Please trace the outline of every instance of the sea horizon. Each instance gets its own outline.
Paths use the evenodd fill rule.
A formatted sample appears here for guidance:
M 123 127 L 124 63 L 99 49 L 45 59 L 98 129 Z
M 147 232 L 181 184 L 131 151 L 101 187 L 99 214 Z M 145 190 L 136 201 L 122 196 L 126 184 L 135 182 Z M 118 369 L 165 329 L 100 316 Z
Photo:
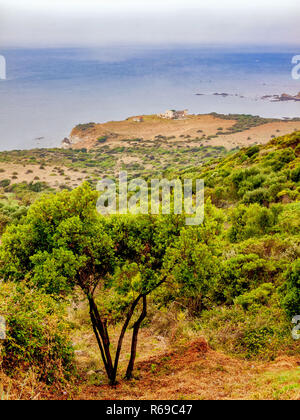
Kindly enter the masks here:
M 63 138 L 68 136 L 75 124 L 91 122 L 102 123 L 113 120 L 122 120 L 134 115 L 163 113 L 166 109 L 188 109 L 191 114 L 222 113 L 249 114 L 272 118 L 287 118 L 300 117 L 300 103 L 291 101 L 285 102 L 273 102 L 261 98 L 266 95 L 297 94 L 300 90 L 300 81 L 291 78 L 292 58 L 297 52 L 297 48 L 292 46 L 265 47 L 245 46 L 234 46 L 223 49 L 219 46 L 214 47 L 189 45 L 181 46 L 136 46 L 89 48 L 21 48 L 13 47 L 0 49 L 0 54 L 5 57 L 7 65 L 7 79 L 0 81 L 1 112 L 0 117 L 1 136 L 0 149 L 5 150 L 53 147 L 59 147 Z M 215 94 L 226 93 L 223 96 Z

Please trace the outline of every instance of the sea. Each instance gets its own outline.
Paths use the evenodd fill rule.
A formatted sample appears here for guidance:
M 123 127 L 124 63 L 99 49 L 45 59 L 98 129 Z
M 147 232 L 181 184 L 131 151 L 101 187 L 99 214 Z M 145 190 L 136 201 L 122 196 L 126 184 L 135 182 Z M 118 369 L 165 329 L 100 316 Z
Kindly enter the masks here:
M 73 127 L 80 123 L 96 122 L 101 123 L 114 120 L 122 120 L 130 116 L 137 115 L 161 113 L 168 109 L 187 110 L 192 114 L 198 114 L 214 112 L 227 114 L 232 113 L 259 115 L 265 117 L 283 118 L 300 117 L 300 102 L 275 102 L 261 98 L 266 95 L 297 94 L 300 90 L 300 79 L 292 78 L 292 57 L 300 54 L 300 49 L 277 47 L 267 48 L 251 46 L 228 48 L 189 45 L 187 46 L 133 46 L 90 48 L 46 48 L 42 49 L 0 48 L 0 53 L 6 60 L 6 79 L 0 81 L 0 150 L 26 149 L 50 147 L 59 147 L 63 138 L 68 137 Z

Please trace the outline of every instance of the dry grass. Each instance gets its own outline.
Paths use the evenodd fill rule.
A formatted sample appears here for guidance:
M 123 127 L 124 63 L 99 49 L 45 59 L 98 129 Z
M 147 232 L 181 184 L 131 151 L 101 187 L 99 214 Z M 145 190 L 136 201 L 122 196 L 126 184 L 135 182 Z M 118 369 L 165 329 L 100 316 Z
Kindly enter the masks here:
M 76 399 L 114 399 L 118 400 L 135 399 L 145 400 L 150 399 L 158 400 L 163 399 L 169 400 L 188 399 L 222 400 L 239 399 L 299 399 L 300 384 L 299 369 L 295 358 L 286 358 L 283 366 L 282 359 L 269 363 L 250 362 L 232 358 L 223 354 L 210 350 L 204 340 L 200 338 L 181 347 L 149 358 L 145 360 L 139 360 L 136 366 L 135 377 L 132 381 L 121 380 L 119 384 L 113 388 L 107 385 L 96 383 L 96 376 L 93 384 L 83 384 L 77 394 L 72 397 Z
M 95 126 L 82 132 L 76 128 L 72 130 L 71 137 L 82 140 L 75 144 L 72 148 L 86 148 L 90 149 L 96 146 L 109 145 L 113 147 L 120 146 L 129 146 L 125 139 L 131 139 L 138 138 L 146 140 L 155 140 L 155 136 L 175 137 L 167 141 L 170 143 L 180 141 L 182 145 L 186 145 L 186 139 L 179 136 L 191 136 L 191 138 L 200 138 L 204 135 L 209 136 L 217 134 L 220 126 L 224 132 L 235 124 L 236 120 L 227 120 L 216 117 L 212 115 L 193 115 L 183 120 L 170 120 L 159 118 L 155 116 L 144 116 L 144 122 L 140 123 L 136 123 L 130 118 L 124 121 L 114 121 L 101 124 L 95 124 Z M 215 146 L 223 146 L 227 149 L 231 149 L 239 146 L 248 146 L 253 143 L 264 144 L 270 140 L 272 135 L 283 135 L 300 129 L 300 122 L 292 121 L 280 121 L 278 122 L 272 122 L 240 132 L 227 135 L 219 135 L 218 137 L 207 140 L 203 140 L 192 143 L 196 146 L 201 144 Z M 105 143 L 99 144 L 96 139 L 105 135 L 108 139 Z
M 30 371 L 23 375 L 23 377 L 18 377 L 18 379 L 14 379 L 10 378 L 6 375 L 0 370 L 0 401 L 11 400 L 37 400 L 43 398 L 48 392 L 47 387 L 43 384 L 39 383 L 36 379 L 34 372 Z
M 249 361 L 232 357 L 211 349 L 204 338 L 190 328 L 188 322 L 184 319 L 178 319 L 178 312 L 172 306 L 166 314 L 162 313 L 158 317 L 154 317 L 150 327 L 145 327 L 140 330 L 137 353 L 137 359 L 134 373 L 134 377 L 131 381 L 123 380 L 130 353 L 131 337 L 131 329 L 126 333 L 120 360 L 118 385 L 112 388 L 108 385 L 97 345 L 90 325 L 87 305 L 82 300 L 77 307 L 77 311 L 70 310 L 70 316 L 75 326 L 73 340 L 77 350 L 76 359 L 81 378 L 76 387 L 68 391 L 66 395 L 56 394 L 55 398 L 87 399 L 144 400 L 151 399 L 155 400 L 170 399 L 211 399 L 215 400 L 232 399 L 300 399 L 300 357 L 290 357 L 284 356 L 278 357 L 274 362 Z M 110 329 L 111 345 L 112 352 L 114 352 L 120 330 L 119 326 Z
M 5 171 L 1 173 L 0 180 L 7 179 L 11 179 L 12 183 L 26 182 L 28 183 L 32 182 L 34 183 L 38 181 L 42 182 L 46 182 L 50 187 L 55 188 L 62 184 L 68 185 L 73 188 L 78 182 L 78 177 L 81 177 L 82 179 L 80 183 L 84 180 L 88 179 L 90 173 L 83 173 L 79 172 L 73 173 L 68 170 L 69 168 L 61 166 L 61 170 L 66 174 L 63 175 L 52 166 L 48 165 L 41 169 L 39 165 L 18 163 L 10 163 L 0 162 L 0 168 Z M 17 173 L 17 179 L 12 179 L 14 173 Z
M 124 349 L 120 363 L 120 371 L 119 382 L 115 387 L 108 386 L 102 366 L 94 337 L 88 325 L 82 325 L 80 330 L 74 338 L 74 344 L 80 349 L 76 356 L 79 369 L 79 378 L 76 384 L 58 385 L 47 388 L 44 384 L 37 383 L 33 374 L 29 373 L 21 380 L 8 379 L 4 374 L 0 374 L 0 399 L 61 399 L 128 400 L 169 400 L 202 399 L 206 400 L 257 399 L 300 399 L 300 362 L 299 357 L 290 357 L 282 356 L 271 362 L 246 361 L 241 359 L 236 359 L 219 352 L 211 350 L 204 338 L 198 337 L 191 340 L 185 339 L 176 342 L 156 335 L 148 328 L 143 328 L 140 333 L 137 360 L 133 380 L 127 381 L 122 379 L 129 355 L 130 333 L 125 338 Z M 114 330 L 112 334 L 112 347 L 116 343 L 118 330 Z

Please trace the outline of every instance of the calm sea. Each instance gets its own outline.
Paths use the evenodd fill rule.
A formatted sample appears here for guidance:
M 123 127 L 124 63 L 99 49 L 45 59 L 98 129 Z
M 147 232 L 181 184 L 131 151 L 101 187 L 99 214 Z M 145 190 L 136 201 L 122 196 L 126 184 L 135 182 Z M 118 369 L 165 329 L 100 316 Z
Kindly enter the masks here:
M 300 80 L 292 80 L 291 73 L 293 55 L 299 54 L 300 50 L 279 52 L 250 49 L 230 50 L 194 48 L 122 48 L 82 49 L 0 49 L 0 54 L 5 56 L 7 64 L 7 80 L 0 80 L 0 150 L 6 150 L 39 147 L 56 147 L 77 123 L 100 122 L 123 119 L 133 115 L 158 113 L 170 109 L 188 109 L 190 113 L 245 113 L 270 117 L 300 117 L 300 102 L 272 102 L 260 99 L 263 95 L 287 93 L 296 94 L 300 89 Z M 229 93 L 227 97 L 218 96 L 213 93 Z

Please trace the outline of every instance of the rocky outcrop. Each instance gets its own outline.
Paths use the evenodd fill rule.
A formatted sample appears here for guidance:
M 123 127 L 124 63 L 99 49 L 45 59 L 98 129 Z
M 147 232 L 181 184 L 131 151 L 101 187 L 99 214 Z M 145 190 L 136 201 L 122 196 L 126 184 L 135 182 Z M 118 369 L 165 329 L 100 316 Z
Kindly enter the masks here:
M 73 144 L 74 145 L 84 140 L 84 138 L 82 138 L 76 135 L 72 135 L 68 138 L 66 137 L 62 140 L 61 144 L 61 148 L 66 149 L 71 148 Z
M 262 99 L 271 99 L 272 102 L 276 102 L 293 101 L 300 101 L 300 91 L 299 93 L 295 95 L 291 95 L 286 93 L 284 93 L 280 95 L 267 95 L 261 98 Z
M 70 138 L 65 137 L 62 141 L 61 144 L 61 148 L 66 149 L 70 147 L 71 143 L 69 139 Z

